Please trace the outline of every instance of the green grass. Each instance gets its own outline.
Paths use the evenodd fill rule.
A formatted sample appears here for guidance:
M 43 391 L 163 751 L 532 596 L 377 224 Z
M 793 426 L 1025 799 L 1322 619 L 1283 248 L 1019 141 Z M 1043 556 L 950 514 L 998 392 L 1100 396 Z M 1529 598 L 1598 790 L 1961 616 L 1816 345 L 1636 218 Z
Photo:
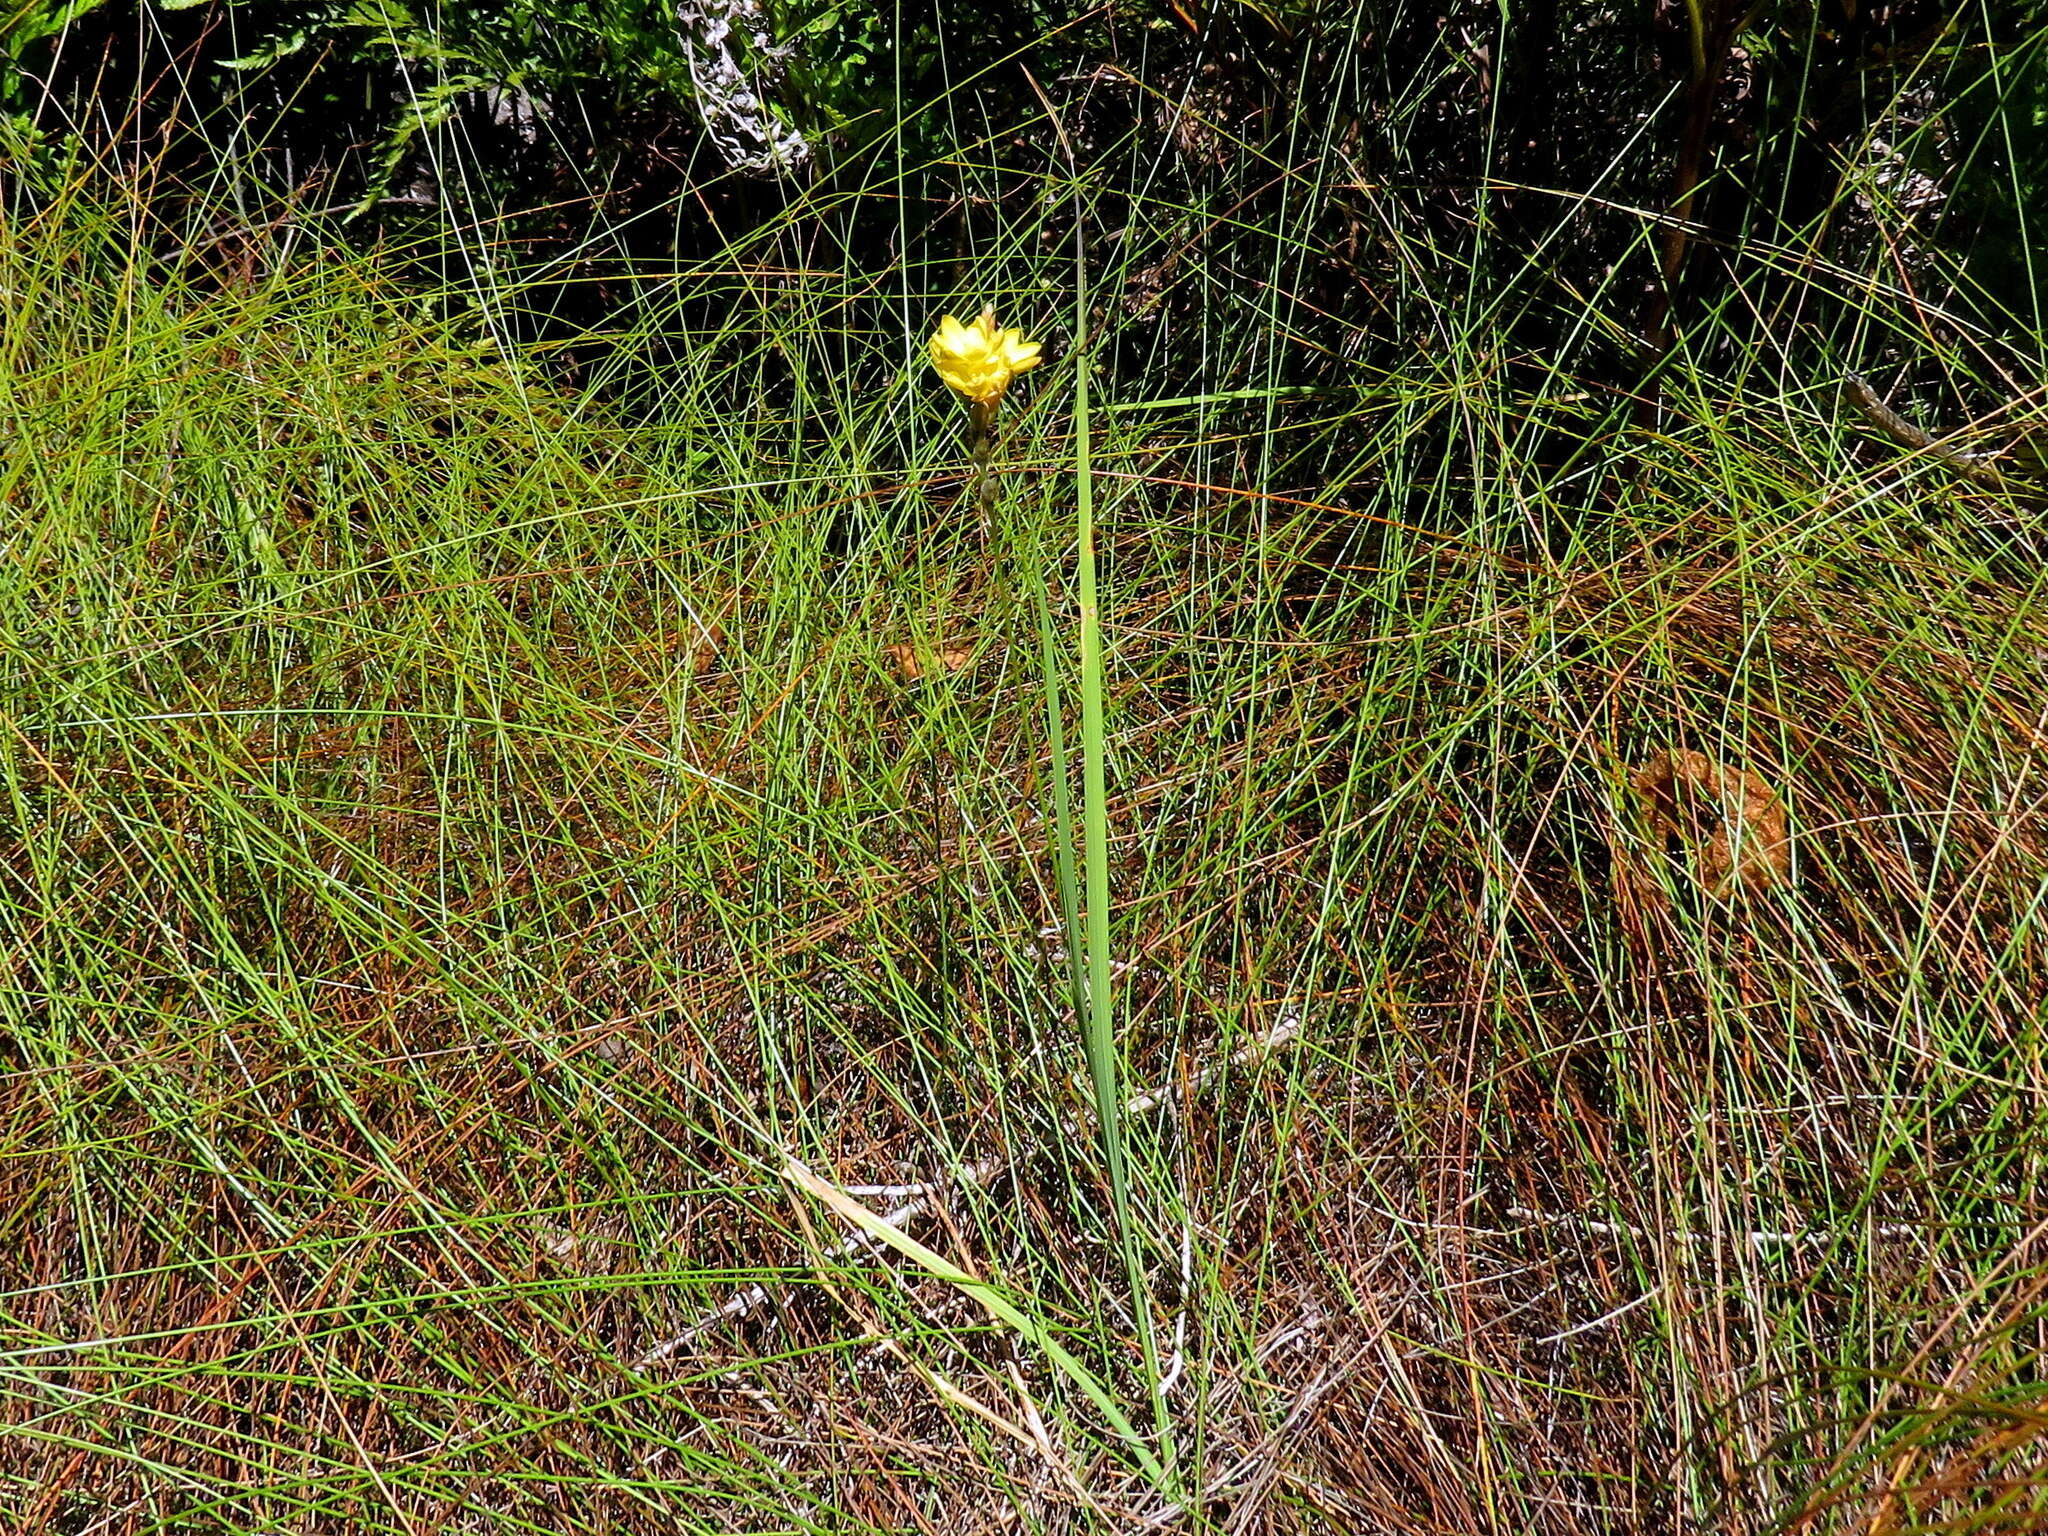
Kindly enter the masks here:
M 1022 380 L 1007 411 L 1005 499 L 986 543 L 964 496 L 959 414 L 918 360 L 929 321 L 979 300 L 909 265 L 885 278 L 891 324 L 850 321 L 873 277 L 793 250 L 815 207 L 650 290 L 580 385 L 359 258 L 249 235 L 245 261 L 82 193 L 4 232 L 0 764 L 11 813 L 0 875 L 0 1179 L 0 1503 L 22 1531 L 2014 1531 L 2045 1519 L 2042 1360 L 2044 605 L 2039 503 L 1967 482 L 1844 419 L 1832 379 L 1764 365 L 1708 314 L 1674 353 L 1654 431 L 1635 405 L 1493 355 L 1501 308 L 1565 299 L 1419 278 L 1393 302 L 1438 343 L 1308 395 L 1286 381 L 1283 299 L 1308 236 L 1274 228 L 1271 299 L 1217 311 L 1207 376 L 1145 369 L 1141 309 L 1100 304 L 1115 350 L 1084 413 L 1062 358 Z M 1681 749 L 1756 776 L 1790 815 L 1789 875 L 1721 898 L 1703 888 L 1704 825 L 1654 822 L 1630 774 Z M 985 237 L 1004 317 L 1059 341 L 1072 277 L 1027 226 Z M 1915 336 L 1911 297 L 1840 273 L 1873 337 Z M 1170 223 L 1103 259 L 1111 294 L 1180 237 Z M 1424 235 L 1389 208 L 1387 238 L 1423 274 Z M 720 291 L 716 323 L 659 306 Z M 616 390 L 659 335 L 670 362 Z

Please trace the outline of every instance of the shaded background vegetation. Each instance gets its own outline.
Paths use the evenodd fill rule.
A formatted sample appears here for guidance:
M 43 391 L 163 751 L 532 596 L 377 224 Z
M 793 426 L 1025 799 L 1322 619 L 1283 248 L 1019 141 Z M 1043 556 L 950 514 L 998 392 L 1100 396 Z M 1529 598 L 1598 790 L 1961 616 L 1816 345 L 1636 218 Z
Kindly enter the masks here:
M 1147 320 L 1140 344 L 1152 365 L 1196 371 L 1203 322 L 1262 302 L 1260 288 L 1284 273 L 1301 342 L 1284 359 L 1289 382 L 1320 382 L 1394 364 L 1429 340 L 1386 309 L 1401 263 L 1429 262 L 1446 308 L 1480 306 L 1509 366 L 1570 366 L 1624 389 L 1641 383 L 1705 307 L 1716 310 L 1715 345 L 1759 351 L 1806 371 L 1929 365 L 1857 330 L 1858 302 L 1828 274 L 1885 267 L 1930 308 L 1993 334 L 2038 320 L 2029 222 L 2048 150 L 2048 100 L 2038 0 L 1987 5 L 1746 3 L 1186 6 L 1128 3 L 1072 11 L 1040 4 L 734 7 L 733 51 L 774 119 L 802 136 L 789 165 L 735 171 L 712 133 L 689 63 L 705 44 L 668 3 L 441 5 L 324 3 L 19 5 L 11 23 L 13 135 L 45 168 L 81 152 L 168 191 L 224 195 L 280 218 L 343 210 L 357 239 L 427 245 L 440 262 L 489 259 L 523 294 L 531 328 L 615 322 L 643 266 L 720 249 L 748 228 L 834 243 L 837 258 L 873 277 L 901 260 L 986 266 L 991 227 L 1042 223 L 1046 175 L 1076 152 L 1089 168 L 1088 224 L 1116 298 Z M 1276 254 L 1268 235 L 1284 222 L 1295 248 Z M 1402 234 L 1389 238 L 1386 201 L 1401 204 Z

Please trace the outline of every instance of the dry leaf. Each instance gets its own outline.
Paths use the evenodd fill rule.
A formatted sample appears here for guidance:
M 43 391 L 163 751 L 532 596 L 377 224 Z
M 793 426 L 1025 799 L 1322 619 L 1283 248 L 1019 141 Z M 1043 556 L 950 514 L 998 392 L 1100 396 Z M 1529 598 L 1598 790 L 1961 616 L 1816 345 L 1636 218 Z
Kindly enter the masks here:
M 715 664 L 724 646 L 726 637 L 722 625 L 715 620 L 698 620 L 694 625 L 694 642 L 687 651 L 692 673 L 700 676 Z
M 1790 845 L 1786 811 L 1777 793 L 1754 773 L 1724 765 L 1698 751 L 1679 749 L 1658 753 L 1630 776 L 1630 785 L 1643 808 L 1644 826 L 1653 853 L 1675 848 L 1700 884 L 1716 897 L 1772 886 L 1790 874 Z M 1617 848 L 1616 879 L 1641 886 L 1640 895 L 1654 900 L 1659 888 L 1626 849 Z
M 966 667 L 973 657 L 975 642 L 971 639 L 945 641 L 937 646 L 902 643 L 885 646 L 882 654 L 891 660 L 903 681 L 911 683 L 936 672 L 955 673 Z

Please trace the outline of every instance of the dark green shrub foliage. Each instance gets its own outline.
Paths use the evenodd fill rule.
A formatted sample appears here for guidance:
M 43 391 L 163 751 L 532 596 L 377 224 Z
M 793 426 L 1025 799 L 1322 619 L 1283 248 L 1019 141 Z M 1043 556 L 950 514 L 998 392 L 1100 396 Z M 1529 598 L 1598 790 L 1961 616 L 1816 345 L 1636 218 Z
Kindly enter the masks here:
M 1839 355 L 1840 303 L 1818 273 L 1873 269 L 1901 254 L 1885 231 L 1910 230 L 1914 285 L 1925 300 L 1996 330 L 2036 304 L 2028 231 L 2048 122 L 2040 0 L 1962 9 L 1932 0 L 1612 3 L 1188 5 L 1140 0 L 1098 10 L 1023 0 L 859 6 L 824 0 L 509 0 L 474 3 L 37 0 L 10 13 L 15 135 L 76 142 L 205 181 L 225 162 L 269 189 L 415 234 L 492 219 L 500 251 L 576 252 L 584 319 L 615 301 L 605 274 L 775 223 L 796 196 L 889 187 L 889 197 L 846 202 L 835 236 L 857 268 L 904 260 L 986 262 L 988 232 L 1046 218 L 1070 150 L 1086 163 L 1086 213 L 1105 288 L 1135 321 L 1123 341 L 1156 363 L 1198 355 L 1202 326 L 1289 293 L 1290 374 L 1324 381 L 1427 345 L 1428 322 L 1390 307 L 1388 293 L 1421 281 L 1441 309 L 1485 305 L 1510 367 L 1570 365 L 1627 385 L 1655 372 L 1703 313 L 1739 290 L 1750 319 L 1717 318 L 1710 344 L 1731 356 L 1761 344 L 1810 353 L 1817 373 L 1889 359 Z

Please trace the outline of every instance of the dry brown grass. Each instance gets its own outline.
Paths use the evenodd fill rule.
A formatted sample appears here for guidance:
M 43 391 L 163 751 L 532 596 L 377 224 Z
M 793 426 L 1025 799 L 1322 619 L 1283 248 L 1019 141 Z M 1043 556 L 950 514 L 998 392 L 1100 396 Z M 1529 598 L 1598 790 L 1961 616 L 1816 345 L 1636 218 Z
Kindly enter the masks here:
M 1031 879 L 1045 841 L 1029 734 L 989 735 L 970 823 L 901 813 L 850 852 L 762 846 L 655 900 L 625 875 L 688 810 L 651 815 L 617 780 L 589 799 L 553 760 L 481 729 L 385 718 L 249 738 L 169 726 L 142 751 L 34 759 L 15 779 L 66 849 L 62 901 L 43 909 L 91 958 L 93 1027 L 46 1035 L 6 1076 L 7 1329 L 18 1340 L 1 1459 L 26 1532 L 189 1530 L 785 1529 L 800 1497 L 848 1528 L 1590 1533 L 1696 1529 L 1878 1532 L 2030 1529 L 2041 1517 L 2036 1250 L 1982 1246 L 2042 1215 L 2023 1170 L 2040 1093 L 2041 737 L 2008 659 L 2048 653 L 2048 627 L 2023 599 L 1984 593 L 1928 625 L 1816 580 L 1788 590 L 1703 567 L 1642 567 L 1508 603 L 1489 682 L 1432 670 L 1390 711 L 1380 675 L 1323 645 L 1221 751 L 1175 761 L 1211 718 L 1165 662 L 1123 700 L 1125 877 L 1188 898 L 1135 910 L 1130 991 L 1138 1059 L 1158 1081 L 1154 1209 L 1180 1209 L 1189 1267 L 1156 1276 L 1198 1488 L 1177 1500 L 1148 1491 L 1052 1406 L 1063 1385 L 950 1286 L 870 1255 L 821 1264 L 840 1234 L 760 1171 L 761 1127 L 797 1128 L 813 1162 L 854 1186 L 928 1183 L 937 1149 L 1011 1149 L 984 1180 L 924 1198 L 918 1235 L 972 1271 L 1008 1275 L 1069 1324 L 1100 1303 L 1091 1188 L 1061 1147 L 1062 1088 L 1016 966 L 1053 978 Z M 672 741 L 719 785 L 762 783 L 761 702 L 739 637 L 675 715 L 658 704 L 669 676 L 578 670 L 581 703 L 631 741 Z M 1656 899 L 1616 904 L 1612 850 L 1641 846 L 1640 803 L 1687 780 L 1741 790 L 1760 865 L 1713 849 L 1725 830 L 1651 820 L 1699 860 L 1650 877 Z M 1249 861 L 1215 821 L 1179 813 L 1285 758 L 1310 761 Z M 1315 1019 L 1297 1044 L 1210 1087 L 1188 1065 L 1286 1007 Z M 907 749 L 905 697 L 877 677 L 844 767 Z M 320 839 L 282 887 L 223 853 L 252 829 Z M 224 824 L 220 801 L 290 764 L 343 809 L 277 800 Z M 63 955 L 14 930 L 16 997 L 79 996 Z M 1319 996 L 1300 997 L 1257 948 L 1274 929 L 1330 951 Z M 221 956 L 237 949 L 279 984 L 229 1017 Z M 314 875 L 388 893 L 370 928 L 339 920 Z M 948 939 L 945 906 L 1006 888 L 1005 917 Z M 1430 743 L 1437 712 L 1476 698 L 1479 727 L 1448 757 Z M 457 880 L 431 924 L 404 909 L 435 875 Z M 444 769 L 454 753 L 491 809 L 462 808 Z M 1363 806 L 1407 781 L 1362 852 Z M 520 622 L 562 635 L 542 592 Z M 698 1326 L 753 1285 L 760 1302 Z M 902 1012 L 923 996 L 945 1034 Z

